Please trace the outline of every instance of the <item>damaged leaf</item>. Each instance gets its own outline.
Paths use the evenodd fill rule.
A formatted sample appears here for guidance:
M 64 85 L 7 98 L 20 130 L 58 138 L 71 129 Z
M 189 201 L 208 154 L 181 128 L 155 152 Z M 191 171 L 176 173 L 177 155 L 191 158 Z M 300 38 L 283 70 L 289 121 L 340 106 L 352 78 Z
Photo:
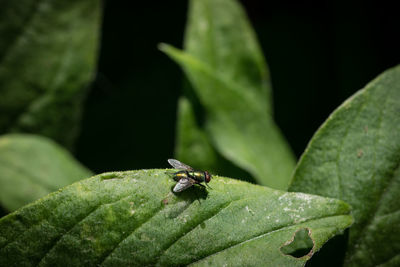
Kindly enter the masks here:
M 305 228 L 304 229 L 300 229 L 293 235 L 292 239 L 285 243 L 281 248 L 281 252 L 286 255 L 290 255 L 297 258 L 300 258 L 307 255 L 311 253 L 312 256 L 313 252 L 314 244 L 310 234 L 311 236 L 311 232 L 309 229 Z
M 400 203 L 399 199 L 400 191 L 400 65 L 384 72 L 345 102 L 331 115 L 314 136 L 299 162 L 290 187 L 290 191 L 297 191 L 342 199 L 352 205 L 355 222 L 350 231 L 348 249 L 345 261 L 345 266 L 376 266 L 381 264 L 395 266 L 400 264 Z
M 340 233 L 352 223 L 349 206 L 343 201 L 299 193 L 289 193 L 255 185 L 223 177 L 213 177 L 210 183 L 212 189 L 206 190 L 196 185 L 178 194 L 172 194 L 172 188 L 176 182 L 172 179 L 171 170 L 140 170 L 135 171 L 107 173 L 78 182 L 49 195 L 30 205 L 24 207 L 0 220 L 0 265 L 53 266 L 67 262 L 73 266 L 181 266 L 191 264 L 198 266 L 221 266 L 226 263 L 244 266 L 303 266 L 312 254 L 299 258 L 281 253 L 281 247 L 288 242 L 299 229 L 307 228 L 314 243 L 313 252 L 318 251 L 325 242 L 336 234 Z

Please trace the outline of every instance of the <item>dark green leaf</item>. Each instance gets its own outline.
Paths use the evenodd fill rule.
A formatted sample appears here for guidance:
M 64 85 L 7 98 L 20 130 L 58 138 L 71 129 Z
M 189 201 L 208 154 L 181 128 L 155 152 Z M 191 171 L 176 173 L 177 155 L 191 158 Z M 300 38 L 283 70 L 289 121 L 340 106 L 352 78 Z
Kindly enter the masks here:
M 203 132 L 199 140 L 191 139 L 192 143 L 199 147 L 206 142 L 227 160 L 250 173 L 260 184 L 266 185 L 279 189 L 286 189 L 295 163 L 293 155 L 272 118 L 271 92 L 267 67 L 254 33 L 242 8 L 235 0 L 207 0 L 203 1 L 190 1 L 189 16 L 185 41 L 185 53 L 164 45 L 160 48 L 181 65 L 185 71 L 199 101 L 206 111 L 204 128 L 199 128 L 196 132 Z M 179 151 L 185 150 L 187 156 L 193 153 L 192 157 L 184 157 L 180 159 L 189 163 L 204 161 L 195 157 L 200 156 L 200 151 L 191 151 L 191 148 L 183 148 L 188 141 L 180 138 L 185 138 L 186 132 L 180 132 L 177 142 Z M 221 166 L 217 160 L 207 167 Z M 210 154 L 203 154 L 202 159 Z M 215 159 L 209 158 L 208 163 Z M 178 130 L 186 130 L 185 127 Z
M 352 205 L 355 224 L 350 230 L 350 237 L 348 251 L 345 264 L 349 266 L 374 266 L 387 263 L 394 265 L 399 264 L 400 246 L 400 148 L 400 66 L 385 72 L 341 105 L 327 120 L 321 127 L 312 139 L 301 159 L 294 175 L 290 190 L 316 194 L 329 197 L 341 198 Z
M 10 211 L 14 210 L 52 192 L 81 179 L 94 175 L 79 163 L 64 149 L 49 139 L 39 136 L 24 134 L 8 134 L 0 137 L 0 205 Z
M 347 227 L 352 223 L 348 205 L 343 201 L 298 193 L 288 193 L 250 184 L 236 180 L 219 177 L 214 177 L 210 184 L 213 188 L 207 190 L 194 186 L 179 194 L 173 194 L 171 190 L 175 182 L 168 173 L 174 170 L 141 170 L 137 171 L 106 173 L 78 182 L 50 195 L 7 216 L 0 219 L 0 265 L 25 265 L 55 266 L 67 264 L 73 266 L 182 266 L 187 264 L 221 266 L 225 264 L 245 266 L 302 266 L 327 240 Z M 308 255 L 298 258 L 283 254 L 279 248 L 290 243 L 295 233 L 302 229 L 307 229 L 314 244 L 313 251 Z
M 38 133 L 50 137 L 67 146 L 72 145 L 79 128 L 79 123 L 82 111 L 82 103 L 86 94 L 88 84 L 92 79 L 95 68 L 100 22 L 100 0 L 67 1 L 31 0 L 24 1 L 1 1 L 0 16 L 0 123 L 0 133 L 13 131 Z

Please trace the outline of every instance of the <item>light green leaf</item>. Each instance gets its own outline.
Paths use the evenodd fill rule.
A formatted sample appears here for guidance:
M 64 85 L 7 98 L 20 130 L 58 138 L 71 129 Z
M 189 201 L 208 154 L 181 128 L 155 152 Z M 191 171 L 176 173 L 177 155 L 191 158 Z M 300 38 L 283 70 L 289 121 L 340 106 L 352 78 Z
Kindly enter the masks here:
M 209 265 L 220 266 L 224 264 L 242 266 L 302 266 L 327 240 L 347 227 L 352 223 L 349 206 L 343 201 L 298 193 L 287 193 L 227 178 L 213 177 L 208 190 L 194 186 L 179 194 L 172 193 L 172 188 L 176 182 L 166 173 L 173 170 L 141 170 L 137 171 L 106 173 L 76 183 L 49 195 L 32 204 L 22 208 L 12 214 L 0 219 L 0 265 L 53 266 L 67 264 L 73 266 L 181 266 L 191 264 L 195 266 Z M 281 247 L 289 245 L 296 232 L 308 230 L 314 245 L 309 254 L 299 258 L 283 254 Z
M 350 266 L 374 266 L 389 263 L 393 264 L 398 263 L 400 252 L 400 154 L 400 65 L 385 72 L 341 105 L 327 120 L 315 134 L 302 157 L 297 167 L 290 187 L 290 191 L 298 191 L 342 199 L 352 205 L 355 224 L 350 230 L 350 236 L 345 265 Z
M 289 148 L 273 121 L 263 108 L 260 101 L 253 95 L 243 95 L 240 89 L 219 77 L 199 60 L 170 46 L 164 45 L 160 48 L 181 65 L 184 69 L 194 85 L 200 90 L 196 91 L 201 94 L 202 103 L 207 111 L 207 119 L 204 127 L 211 138 L 212 143 L 219 152 L 228 159 L 252 174 L 259 183 L 278 189 L 286 189 L 288 185 L 294 160 Z
M 64 149 L 49 139 L 39 136 L 24 134 L 9 134 L 0 137 L 0 205 L 7 210 L 12 211 L 37 199 L 81 179 L 94 175 L 78 162 Z
M 295 164 L 293 155 L 289 147 L 272 118 L 271 92 L 267 67 L 254 33 L 242 8 L 235 0 L 212 0 L 198 1 L 194 0 L 190 3 L 185 42 L 185 53 L 166 45 L 159 47 L 184 69 L 199 101 L 205 111 L 205 125 L 199 129 L 203 133 L 208 143 L 227 161 L 231 162 L 251 174 L 260 184 L 279 189 L 287 189 L 291 174 Z M 177 141 L 180 151 L 186 142 L 181 140 L 187 133 L 181 132 Z M 216 161 L 207 168 L 221 165 Z M 200 161 L 195 154 L 192 158 L 194 162 Z M 205 142 L 198 139 L 199 144 Z
M 96 63 L 100 21 L 100 0 L 94 0 L 68 1 L 32 0 L 24 1 L 1 1 L 0 16 L 0 124 L 0 133 L 13 132 L 28 132 L 40 134 L 50 137 L 62 144 L 71 147 L 78 132 L 83 103 L 87 90 L 89 82 L 93 79 Z

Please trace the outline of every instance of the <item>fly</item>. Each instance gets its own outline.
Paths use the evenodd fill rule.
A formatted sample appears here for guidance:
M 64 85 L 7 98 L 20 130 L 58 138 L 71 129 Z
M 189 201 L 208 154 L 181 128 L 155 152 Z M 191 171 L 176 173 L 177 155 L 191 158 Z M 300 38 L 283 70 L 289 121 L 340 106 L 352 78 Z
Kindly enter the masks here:
M 168 159 L 168 163 L 173 167 L 181 170 L 174 173 L 174 178 L 179 182 L 174 186 L 173 192 L 181 192 L 195 184 L 205 187 L 202 183 L 203 181 L 208 187 L 207 183 L 209 183 L 211 179 L 211 174 L 207 171 L 203 171 L 195 170 L 191 167 L 177 160 L 173 159 Z

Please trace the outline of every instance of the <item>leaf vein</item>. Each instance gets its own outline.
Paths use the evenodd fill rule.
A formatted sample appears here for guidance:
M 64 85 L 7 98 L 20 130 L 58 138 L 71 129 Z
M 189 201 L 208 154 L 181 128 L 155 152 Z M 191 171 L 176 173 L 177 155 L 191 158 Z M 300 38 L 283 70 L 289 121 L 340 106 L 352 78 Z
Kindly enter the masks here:
M 376 219 L 380 219 L 388 217 L 394 215 L 398 213 L 400 213 L 400 209 L 397 210 L 393 211 L 392 211 L 388 213 L 377 216 Z
M 289 225 L 283 226 L 279 228 L 273 229 L 255 236 L 251 237 L 248 239 L 238 242 L 232 244 L 218 251 L 216 251 L 210 254 L 195 260 L 194 262 L 190 263 L 190 265 L 192 265 L 207 258 L 211 257 L 215 255 L 224 251 L 240 245 L 244 243 L 250 242 L 254 240 L 258 239 L 273 233 L 276 232 L 288 229 L 288 228 L 303 224 L 311 221 L 315 221 L 323 219 L 332 217 L 343 216 L 343 214 L 339 215 L 333 215 L 323 216 L 306 220 L 300 223 Z
M 384 262 L 378 263 L 380 264 L 376 266 L 384 266 L 388 263 L 394 259 L 395 259 L 400 256 L 400 253 L 398 252 L 396 253 L 392 256 L 391 256 L 383 261 Z
M 23 22 L 18 33 L 15 36 L 4 49 L 2 54 L 0 57 L 0 64 L 4 63 L 3 62 L 9 54 L 9 52 L 14 46 L 25 34 L 30 26 L 30 22 L 34 20 L 34 19 L 40 12 L 40 8 L 39 8 L 43 1 L 34 1 L 33 6 L 30 12 Z
M 114 201 L 105 203 L 102 203 L 94 207 L 85 215 L 71 226 L 65 233 L 66 234 L 61 234 L 57 237 L 56 237 L 51 246 L 47 251 L 41 258 L 41 259 L 38 264 L 39 265 L 42 261 L 51 251 L 58 243 L 61 239 L 63 237 L 69 234 L 75 227 L 76 226 L 87 218 L 96 211 L 103 206 L 112 204 L 120 201 L 127 197 L 129 197 L 129 195 L 127 196 L 123 196 L 120 198 Z
M 337 154 L 335 162 L 336 164 L 336 169 L 338 184 L 338 191 L 337 198 L 342 199 L 342 187 L 343 189 L 342 183 L 342 179 L 340 170 L 339 165 L 340 158 L 341 152 L 343 148 L 345 140 L 349 134 L 350 130 L 351 127 L 354 123 L 359 117 L 361 113 L 367 102 L 365 99 L 362 105 L 361 104 L 358 110 L 356 115 L 354 116 L 353 123 L 349 123 L 341 140 L 341 142 L 338 149 L 337 150 Z
M 206 221 L 211 219 L 219 214 L 222 210 L 226 209 L 229 205 L 236 201 L 248 199 L 250 198 L 244 198 L 242 199 L 238 198 L 228 202 L 221 206 L 221 208 L 214 213 L 211 213 L 209 217 L 206 217 L 191 228 L 189 231 L 182 234 L 175 240 L 169 243 L 166 247 L 162 249 L 162 252 L 157 258 L 156 266 L 161 258 L 161 257 L 167 250 L 175 244 L 183 237 L 187 235 L 191 232 L 199 225 Z
M 103 264 L 113 253 L 119 246 L 122 242 L 128 238 L 138 230 L 146 223 L 149 221 L 161 211 L 164 207 L 164 205 L 160 205 L 155 211 L 152 215 L 147 218 L 135 228 L 131 231 L 129 232 L 117 243 L 115 245 L 111 250 L 102 257 L 97 265 L 99 266 Z
M 385 186 L 381 191 L 379 197 L 378 195 L 378 200 L 373 212 L 372 211 L 371 215 L 366 221 L 362 227 L 362 229 L 360 230 L 358 235 L 359 237 L 352 247 L 349 253 L 351 255 L 348 261 L 351 261 L 351 259 L 354 255 L 356 253 L 354 253 L 356 249 L 359 245 L 365 238 L 366 236 L 365 232 L 367 231 L 369 227 L 368 227 L 376 218 L 377 220 L 377 213 L 379 209 L 382 204 L 382 200 L 386 194 L 388 189 L 389 189 L 396 179 L 395 180 L 396 175 L 395 174 L 400 168 L 400 161 L 397 162 L 397 163 L 392 169 L 391 175 L 389 176 L 389 180 Z M 380 113 L 380 121 L 378 129 L 378 133 L 382 126 L 383 117 L 385 117 L 385 114 L 387 106 L 386 103 L 388 99 L 389 95 L 388 93 L 386 96 L 385 103 L 384 103 Z M 376 174 L 376 170 L 375 169 L 373 176 L 374 178 Z M 377 138 L 376 143 L 378 140 Z

